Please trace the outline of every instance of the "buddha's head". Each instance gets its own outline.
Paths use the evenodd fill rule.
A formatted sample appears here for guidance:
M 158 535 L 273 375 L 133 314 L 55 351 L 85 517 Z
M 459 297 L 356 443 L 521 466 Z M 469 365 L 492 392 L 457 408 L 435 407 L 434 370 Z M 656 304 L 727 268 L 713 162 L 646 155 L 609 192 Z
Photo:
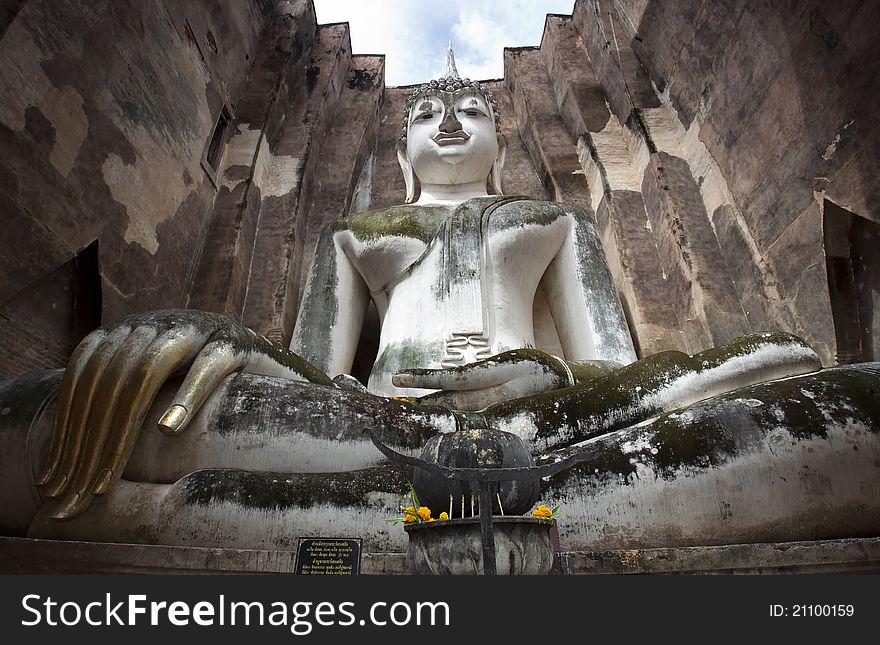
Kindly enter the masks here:
M 414 202 L 422 184 L 451 187 L 482 182 L 490 193 L 501 194 L 501 174 L 505 150 L 505 141 L 500 132 L 500 120 L 497 104 L 490 91 L 477 82 L 451 75 L 419 86 L 409 97 L 405 109 L 401 135 L 397 148 L 398 158 L 406 180 L 407 203 Z

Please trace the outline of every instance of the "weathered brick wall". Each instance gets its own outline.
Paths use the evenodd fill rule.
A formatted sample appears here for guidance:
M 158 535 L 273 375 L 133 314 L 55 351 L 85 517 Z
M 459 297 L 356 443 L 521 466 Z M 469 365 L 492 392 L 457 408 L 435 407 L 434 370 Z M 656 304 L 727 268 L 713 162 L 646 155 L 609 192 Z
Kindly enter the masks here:
M 200 163 L 223 103 L 233 108 L 240 98 L 265 23 L 272 9 L 270 2 L 214 2 L 209 0 L 68 3 L 49 0 L 29 0 L 13 4 L 3 13 L 0 37 L 0 210 L 4 238 L 0 250 L 0 376 L 63 363 L 79 333 L 73 318 L 110 321 L 134 311 L 186 304 L 216 192 Z M 79 253 L 97 241 L 98 272 L 80 277 L 95 280 L 92 289 L 101 299 L 73 302 L 75 276 L 62 277 Z M 54 273 L 53 286 L 45 280 Z

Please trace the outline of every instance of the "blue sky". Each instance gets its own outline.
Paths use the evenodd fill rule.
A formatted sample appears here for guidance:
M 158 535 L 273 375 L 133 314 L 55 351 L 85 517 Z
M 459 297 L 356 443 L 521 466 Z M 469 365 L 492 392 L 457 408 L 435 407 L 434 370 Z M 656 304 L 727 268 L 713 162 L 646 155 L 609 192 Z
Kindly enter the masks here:
M 460 76 L 481 80 L 503 77 L 503 47 L 539 45 L 546 13 L 571 14 L 575 0 L 439 0 L 426 2 L 409 0 L 314 0 L 318 23 L 349 22 L 354 54 L 386 54 L 386 85 L 393 86 L 421 83 L 441 75 L 445 70 L 447 43 L 452 41 Z

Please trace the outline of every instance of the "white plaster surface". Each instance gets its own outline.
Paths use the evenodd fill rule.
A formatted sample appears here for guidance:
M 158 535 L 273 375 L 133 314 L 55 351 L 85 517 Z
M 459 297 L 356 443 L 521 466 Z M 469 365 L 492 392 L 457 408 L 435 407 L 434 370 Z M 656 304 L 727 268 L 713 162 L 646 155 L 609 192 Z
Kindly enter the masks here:
M 226 145 L 222 162 L 223 166 L 218 174 L 221 185 L 231 190 L 245 179 L 230 179 L 224 176 L 223 170 L 228 167 L 239 166 L 250 167 L 254 161 L 254 156 L 263 139 L 261 129 L 251 129 L 248 124 L 238 124 L 235 130 L 229 138 Z
M 255 177 L 258 177 L 257 183 L 260 188 L 263 197 L 280 197 L 298 191 L 303 177 L 304 159 L 290 156 L 278 155 L 265 155 L 266 146 L 262 145 L 260 150 L 255 171 Z
M 637 449 L 632 450 L 636 473 L 624 481 L 614 477 L 594 479 L 596 487 L 587 488 L 573 480 L 547 503 L 561 504 L 566 514 L 558 523 L 563 549 L 587 548 L 597 550 L 807 539 L 811 532 L 818 539 L 823 533 L 830 537 L 836 526 L 876 526 L 880 519 L 880 478 L 865 477 L 876 467 L 871 463 L 880 448 L 878 436 L 860 425 L 830 426 L 828 439 L 799 440 L 782 427 L 769 432 L 762 444 L 717 467 L 682 467 L 671 476 L 658 477 L 649 458 L 640 462 L 638 453 L 652 450 L 650 434 L 640 438 Z

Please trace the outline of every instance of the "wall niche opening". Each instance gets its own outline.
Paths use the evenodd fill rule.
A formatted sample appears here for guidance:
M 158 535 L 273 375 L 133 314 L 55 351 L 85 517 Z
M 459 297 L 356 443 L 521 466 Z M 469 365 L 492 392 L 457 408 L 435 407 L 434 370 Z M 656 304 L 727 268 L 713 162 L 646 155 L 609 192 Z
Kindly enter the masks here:
M 222 147 L 225 142 L 226 134 L 230 119 L 229 111 L 224 107 L 221 111 L 215 126 L 207 151 L 205 160 L 211 169 L 215 172 L 218 170 L 221 154 Z
M 826 199 L 824 203 L 823 222 L 823 233 L 829 291 L 837 347 L 836 358 L 840 364 L 880 360 L 880 224 L 855 214 Z
M 102 305 L 98 245 L 96 240 L 69 261 L 30 284 L 0 306 L 0 379 L 13 378 L 38 369 L 64 368 L 73 350 L 86 335 L 100 326 Z
M 217 189 L 219 176 L 226 144 L 229 137 L 232 115 L 227 105 L 223 105 L 217 118 L 209 140 L 201 158 L 201 166 Z

